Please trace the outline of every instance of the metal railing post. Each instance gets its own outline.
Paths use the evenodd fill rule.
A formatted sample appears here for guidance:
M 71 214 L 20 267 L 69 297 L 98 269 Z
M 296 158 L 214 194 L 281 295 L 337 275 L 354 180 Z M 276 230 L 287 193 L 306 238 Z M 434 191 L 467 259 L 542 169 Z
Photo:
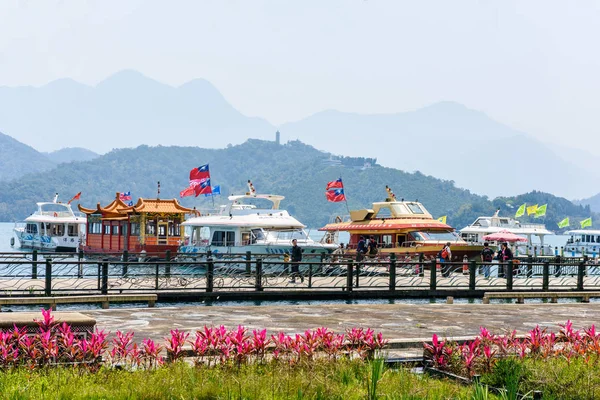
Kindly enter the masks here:
M 247 251 L 246 254 L 246 274 L 250 275 L 251 273 L 251 251 Z
M 102 276 L 101 289 L 101 293 L 105 295 L 106 294 L 108 293 L 108 260 L 104 259 L 102 263 Z
M 52 261 L 50 258 L 46 258 L 45 263 L 45 296 L 51 296 L 52 286 Z
M 347 281 L 346 290 L 350 292 L 353 290 L 353 262 L 354 261 L 350 260 L 347 265 Z
M 469 290 L 475 290 L 476 288 L 476 281 L 477 265 L 475 260 L 472 260 L 469 265 Z
M 155 264 L 155 290 L 158 290 L 159 288 L 159 269 L 160 265 L 157 261 Z
M 508 262 L 504 264 L 504 265 L 506 269 L 505 273 L 506 275 L 506 286 L 507 290 L 512 291 L 513 289 L 513 264 L 512 260 L 509 260 Z
M 542 290 L 544 291 L 548 291 L 549 289 L 549 262 L 547 261 L 546 260 L 543 264 L 543 275 Z
M 418 269 L 418 273 L 419 277 L 424 277 L 424 255 L 423 253 L 419 253 Z
M 38 254 L 37 250 L 33 250 L 32 259 L 32 279 L 37 279 L 38 277 L 38 264 L 37 259 Z
M 165 276 L 168 278 L 170 278 L 171 274 L 171 263 L 170 265 L 171 259 L 171 250 L 166 250 L 165 261 L 166 261 L 165 266 Z
M 256 274 L 255 289 L 258 293 L 263 291 L 262 280 L 262 276 L 263 260 L 259 257 L 256 261 Z
M 585 270 L 585 266 L 584 262 L 580 262 L 578 265 L 577 284 L 577 290 L 584 290 L 584 280 Z
M 123 277 L 127 275 L 128 271 L 128 251 L 124 249 L 122 259 L 123 257 L 122 275 Z
M 396 257 L 395 253 L 391 253 L 390 255 L 389 274 L 389 290 L 391 291 L 395 291 L 396 285 Z
M 309 264 L 309 268 L 308 283 L 308 288 L 312 288 L 312 284 L 313 270 L 313 263 Z
M 526 269 L 526 274 L 527 278 L 531 278 L 533 275 L 533 260 L 531 256 L 529 256 L 527 260 Z
M 432 260 L 430 264 L 430 290 L 436 290 L 437 286 L 437 271 L 436 260 Z
M 83 251 L 84 250 L 80 249 L 78 251 L 78 278 L 83 278 Z
M 206 286 L 206 292 L 211 293 L 209 292 L 213 292 L 214 288 L 214 262 L 212 258 L 207 259 L 207 268 L 206 277 L 207 281 Z
M 355 271 L 356 281 L 355 287 L 358 288 L 359 288 L 360 283 L 359 279 L 361 263 L 356 263 Z

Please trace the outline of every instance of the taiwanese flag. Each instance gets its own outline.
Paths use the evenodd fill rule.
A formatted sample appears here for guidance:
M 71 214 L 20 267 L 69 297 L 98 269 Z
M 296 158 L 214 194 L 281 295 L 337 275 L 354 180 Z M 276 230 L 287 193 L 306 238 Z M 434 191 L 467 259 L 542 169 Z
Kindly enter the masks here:
M 339 202 L 344 201 L 346 200 L 345 196 L 344 191 L 342 188 L 338 188 L 334 190 L 326 191 L 326 197 L 329 202 Z
M 131 201 L 132 199 L 130 191 L 126 192 L 123 192 L 119 194 L 119 199 L 124 202 L 127 201 Z
M 212 193 L 212 189 L 210 184 L 210 180 L 209 178 L 198 181 L 194 186 L 195 195 L 196 197 L 202 194 L 208 194 Z
M 339 188 L 343 188 L 343 185 L 342 180 L 340 177 L 339 179 L 327 183 L 326 190 Z
M 191 170 L 190 173 L 189 180 L 191 181 L 198 180 L 209 179 L 210 177 L 209 165 L 205 164 Z

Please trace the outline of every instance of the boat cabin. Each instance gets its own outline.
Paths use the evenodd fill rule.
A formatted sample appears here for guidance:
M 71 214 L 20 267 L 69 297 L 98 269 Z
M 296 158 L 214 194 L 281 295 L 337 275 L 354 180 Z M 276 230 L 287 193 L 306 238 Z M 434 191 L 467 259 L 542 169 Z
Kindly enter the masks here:
M 129 206 L 119 199 L 119 192 L 109 205 L 102 207 L 99 202 L 95 209 L 79 206 L 79 210 L 87 216 L 87 233 L 84 251 L 95 253 L 117 253 L 125 250 L 137 253 L 144 251 L 149 255 L 164 256 L 169 249 L 174 255 L 184 238 L 181 224 L 185 219 L 185 215 L 194 213 L 194 210 L 181 206 L 176 199 L 147 199 L 139 198 L 135 205 Z

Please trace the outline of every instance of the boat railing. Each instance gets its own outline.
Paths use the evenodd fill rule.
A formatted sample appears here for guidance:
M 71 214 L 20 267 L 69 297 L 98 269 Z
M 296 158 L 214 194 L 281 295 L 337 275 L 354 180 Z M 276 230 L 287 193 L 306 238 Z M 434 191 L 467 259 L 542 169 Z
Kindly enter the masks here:
M 546 229 L 545 225 L 544 224 L 526 223 L 521 223 L 520 226 L 522 228 L 527 228 L 542 229 Z

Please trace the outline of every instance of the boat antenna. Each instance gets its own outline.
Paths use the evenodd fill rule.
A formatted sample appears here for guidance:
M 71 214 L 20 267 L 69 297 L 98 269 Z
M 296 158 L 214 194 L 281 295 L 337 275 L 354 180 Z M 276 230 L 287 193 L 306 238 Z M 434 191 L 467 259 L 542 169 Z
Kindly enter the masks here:
M 53 202 L 56 203 L 58 202 L 58 198 L 59 194 L 57 193 L 55 193 L 55 196 Z
M 159 200 L 160 196 L 160 181 L 158 181 L 157 184 L 157 200 Z

